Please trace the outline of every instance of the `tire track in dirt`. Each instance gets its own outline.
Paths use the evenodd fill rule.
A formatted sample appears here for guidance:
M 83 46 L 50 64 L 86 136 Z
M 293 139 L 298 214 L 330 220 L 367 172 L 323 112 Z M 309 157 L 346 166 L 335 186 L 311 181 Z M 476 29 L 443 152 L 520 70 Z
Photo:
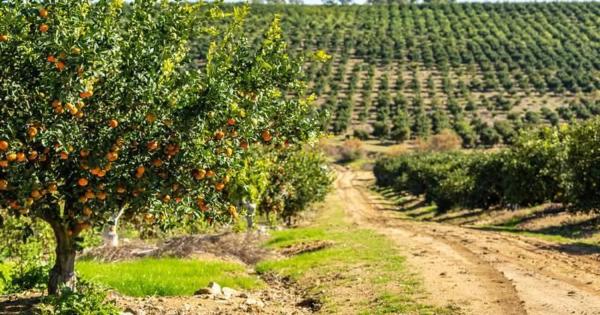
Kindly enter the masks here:
M 407 259 L 409 264 L 415 267 L 423 279 L 425 288 L 430 294 L 427 302 L 442 305 L 452 304 L 459 307 L 468 314 L 600 314 L 600 277 L 597 272 L 600 268 L 600 262 L 586 257 L 561 252 L 552 248 L 554 244 L 529 238 L 484 231 L 437 223 L 419 222 L 401 219 L 395 211 L 385 211 L 395 207 L 391 204 L 369 192 L 367 186 L 372 180 L 372 172 L 354 172 L 338 168 L 337 192 L 346 202 L 346 213 L 356 224 L 368 227 L 386 235 L 408 253 Z

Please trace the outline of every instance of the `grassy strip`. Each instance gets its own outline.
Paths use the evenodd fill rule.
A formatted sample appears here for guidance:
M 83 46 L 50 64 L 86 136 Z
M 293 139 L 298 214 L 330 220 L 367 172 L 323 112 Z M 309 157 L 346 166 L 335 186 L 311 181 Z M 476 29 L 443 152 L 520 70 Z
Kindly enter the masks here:
M 438 308 L 423 304 L 419 300 L 423 297 L 419 282 L 415 279 L 395 245 L 385 237 L 367 229 L 358 229 L 350 223 L 344 220 L 344 213 L 341 201 L 332 195 L 319 214 L 314 224 L 308 227 L 274 232 L 271 239 L 266 246 L 273 248 L 281 248 L 292 245 L 318 241 L 331 241 L 335 245 L 318 251 L 305 253 L 279 260 L 265 261 L 258 264 L 257 270 L 260 274 L 270 272 L 293 278 L 303 286 L 310 287 L 313 294 L 320 295 L 324 303 L 324 313 L 330 312 L 348 314 L 396 314 L 400 313 L 421 314 L 450 314 L 452 310 Z
M 138 297 L 143 296 L 189 296 L 202 287 L 206 286 L 210 281 L 214 281 L 224 286 L 240 289 L 254 289 L 262 286 L 263 282 L 258 278 L 247 274 L 245 266 L 230 262 L 167 258 L 145 259 L 112 263 L 104 263 L 92 261 L 78 261 L 77 266 L 77 271 L 85 279 L 108 286 L 125 295 Z

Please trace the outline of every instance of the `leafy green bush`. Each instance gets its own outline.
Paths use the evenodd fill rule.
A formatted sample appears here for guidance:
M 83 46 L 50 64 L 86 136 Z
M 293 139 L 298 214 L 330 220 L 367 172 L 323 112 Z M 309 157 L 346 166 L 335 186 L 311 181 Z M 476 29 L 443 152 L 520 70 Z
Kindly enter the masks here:
M 12 293 L 16 292 L 20 292 L 31 289 L 44 289 L 48 279 L 48 261 L 52 260 L 53 254 L 51 250 L 52 236 L 48 227 L 39 221 L 23 217 L 19 218 L 13 217 L 8 217 L 3 220 L 2 228 L 0 228 L 0 292 Z M 0 218 L 2 214 L 0 210 Z
M 0 295 L 8 293 L 8 288 L 12 282 L 11 273 L 12 267 L 14 267 L 10 264 L 6 263 L 0 263 Z
M 106 290 L 89 282 L 79 280 L 76 292 L 68 288 L 63 288 L 60 295 L 47 297 L 39 307 L 41 315 L 52 315 L 56 314 L 65 315 L 117 315 L 121 313 L 113 301 L 108 301 L 107 298 Z
M 600 149 L 598 151 L 600 135 L 600 119 L 596 119 L 589 121 L 583 123 L 576 128 L 572 128 L 568 133 L 566 144 L 567 155 L 565 163 L 568 167 L 565 177 L 565 181 L 566 199 L 570 206 L 576 209 L 587 210 L 598 210 L 600 206 Z
M 360 140 L 368 140 L 369 138 L 369 132 L 363 129 L 354 129 L 353 134 L 354 137 Z
M 465 153 L 447 153 L 413 154 L 378 160 L 374 168 L 377 185 L 391 187 L 398 191 L 406 191 L 416 195 L 424 195 L 426 201 L 436 203 L 440 213 L 454 207 L 477 208 L 487 208 L 497 205 L 529 206 L 546 202 L 562 202 L 572 209 L 579 210 L 591 210 L 600 208 L 600 194 L 597 189 L 600 182 L 600 154 L 597 149 L 600 132 L 600 118 L 594 120 L 575 125 L 558 128 L 545 127 L 522 135 L 513 147 L 490 153 L 479 152 Z
M 364 156 L 364 151 L 362 147 L 362 141 L 354 139 L 352 140 L 348 140 L 344 141 L 340 148 L 339 154 L 340 156 L 338 162 L 344 163 L 348 163 L 359 159 Z
M 327 163 L 322 153 L 309 150 L 292 152 L 280 159 L 280 163 L 278 168 L 273 170 L 267 190 L 260 205 L 261 211 L 268 216 L 272 213 L 276 213 L 290 224 L 293 217 L 301 211 L 305 210 L 310 204 L 323 200 L 330 189 L 332 181 L 332 176 L 330 171 L 327 167 Z

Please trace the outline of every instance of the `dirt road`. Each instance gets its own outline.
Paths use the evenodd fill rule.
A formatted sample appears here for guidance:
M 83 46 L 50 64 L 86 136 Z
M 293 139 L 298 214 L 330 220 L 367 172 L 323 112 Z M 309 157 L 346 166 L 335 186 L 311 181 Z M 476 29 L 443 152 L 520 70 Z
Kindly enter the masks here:
M 357 172 L 339 168 L 336 192 L 345 203 L 347 214 L 357 225 L 374 229 L 392 239 L 406 255 L 408 263 L 415 268 L 415 273 L 423 279 L 425 290 L 430 294 L 426 302 L 443 306 L 450 305 L 458 307 L 466 314 L 544 314 L 600 314 L 600 261 L 582 252 L 572 252 L 556 244 L 535 239 L 502 233 L 477 230 L 444 224 L 418 222 L 400 218 L 389 202 L 369 192 L 367 186 L 372 180 L 372 172 Z

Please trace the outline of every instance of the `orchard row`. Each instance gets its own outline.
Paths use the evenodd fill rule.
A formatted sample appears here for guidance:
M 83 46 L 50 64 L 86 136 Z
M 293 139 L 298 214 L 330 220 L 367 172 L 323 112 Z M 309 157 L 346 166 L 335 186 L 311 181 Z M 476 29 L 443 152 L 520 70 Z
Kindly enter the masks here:
M 376 137 L 390 137 L 385 131 L 393 129 L 396 116 L 408 115 L 411 120 L 422 120 L 418 114 L 432 115 L 434 111 L 445 111 L 446 115 L 457 116 L 455 125 L 469 125 L 471 129 L 481 129 L 481 120 L 491 128 L 495 122 L 508 120 L 517 129 L 526 116 L 547 124 L 570 120 L 575 116 L 566 112 L 581 107 L 581 97 L 585 103 L 596 103 L 598 86 L 600 22 L 597 18 L 600 7 L 599 3 L 504 3 L 499 4 L 397 5 L 323 7 L 262 5 L 251 8 L 258 13 L 245 25 L 250 34 L 258 34 L 270 16 L 281 13 L 287 43 L 298 51 L 308 48 L 323 49 L 334 56 L 328 64 L 306 64 L 306 75 L 313 91 L 320 96 L 319 100 L 333 114 L 332 120 L 322 122 L 334 133 L 345 133 L 357 129 L 375 133 Z M 404 102 L 422 108 L 402 113 Z M 420 136 L 418 128 L 413 127 L 412 137 Z
M 524 134 L 509 148 L 498 151 L 484 151 L 414 154 L 381 159 L 376 164 L 374 170 L 378 186 L 390 187 L 399 192 L 423 195 L 426 201 L 435 203 L 439 213 L 453 208 L 484 209 L 501 206 L 529 206 L 549 202 L 562 203 L 566 209 L 596 211 L 600 205 L 600 195 L 598 191 L 600 156 L 597 147 L 600 134 L 600 119 L 595 118 L 590 120 L 569 126 L 547 127 Z

